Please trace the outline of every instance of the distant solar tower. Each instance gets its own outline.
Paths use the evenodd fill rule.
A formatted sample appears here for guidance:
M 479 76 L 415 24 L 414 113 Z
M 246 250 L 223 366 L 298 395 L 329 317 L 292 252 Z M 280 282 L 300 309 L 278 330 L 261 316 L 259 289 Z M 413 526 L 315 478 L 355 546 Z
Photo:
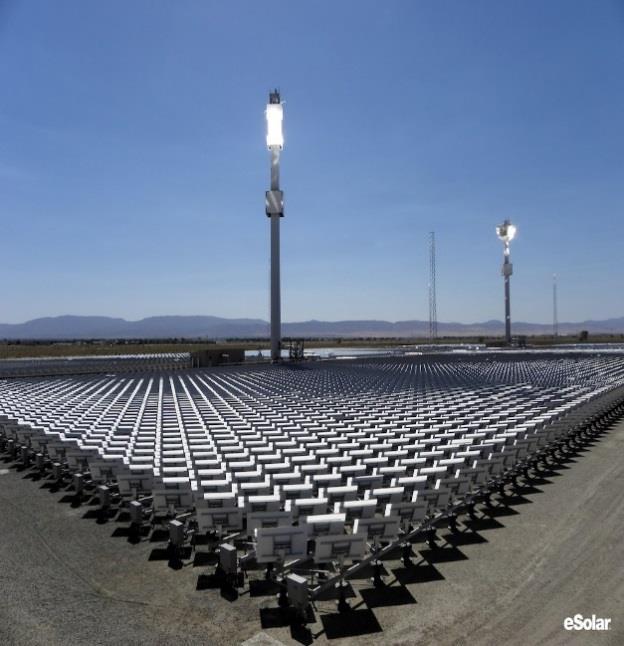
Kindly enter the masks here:
M 557 278 L 556 274 L 553 274 L 553 337 L 556 338 L 558 337 L 558 315 L 557 292 Z
M 430 272 L 429 281 L 429 336 L 430 340 L 435 340 L 438 334 L 437 325 L 436 285 L 436 271 L 435 248 L 435 233 L 430 231 L 429 238 L 429 268 Z
M 513 266 L 510 260 L 510 243 L 514 238 L 518 228 L 507 219 L 502 224 L 496 227 L 497 235 L 504 245 L 504 261 L 502 267 L 502 274 L 504 278 L 505 310 L 505 340 L 507 345 L 511 345 L 511 329 L 510 306 L 510 278 L 513 273 Z

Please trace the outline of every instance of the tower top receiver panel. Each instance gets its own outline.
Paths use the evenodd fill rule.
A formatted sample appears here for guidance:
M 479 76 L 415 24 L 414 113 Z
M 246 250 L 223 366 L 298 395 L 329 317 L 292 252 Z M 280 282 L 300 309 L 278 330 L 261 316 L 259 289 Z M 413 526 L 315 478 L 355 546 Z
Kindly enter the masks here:
M 269 93 L 269 102 L 266 108 L 267 132 L 266 142 L 269 149 L 275 149 L 282 150 L 284 145 L 283 128 L 283 107 L 280 95 L 279 90 L 275 90 Z
M 510 222 L 509 220 L 505 220 L 502 224 L 496 227 L 496 233 L 500 240 L 507 244 L 513 240 L 517 232 L 517 227 Z

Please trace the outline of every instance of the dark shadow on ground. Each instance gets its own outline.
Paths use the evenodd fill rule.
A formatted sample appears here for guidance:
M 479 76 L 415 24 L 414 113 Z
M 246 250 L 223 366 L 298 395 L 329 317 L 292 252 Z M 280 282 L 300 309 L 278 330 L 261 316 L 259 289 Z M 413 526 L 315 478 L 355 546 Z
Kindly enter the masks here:
M 378 607 L 401 605 L 415 604 L 416 600 L 412 595 L 407 588 L 402 585 L 397 585 L 393 586 L 383 586 L 376 588 L 370 588 L 359 591 L 366 605 L 371 609 Z
M 65 491 L 69 489 L 68 485 L 62 483 L 47 481 L 40 485 L 40 489 L 48 489 L 52 493 L 56 493 L 61 491 Z
M 200 591 L 207 590 L 220 589 L 222 585 L 222 580 L 218 577 L 213 574 L 206 575 L 202 574 L 203 575 L 199 575 L 196 586 L 196 590 Z
M 398 545 L 395 547 L 382 557 L 381 561 L 387 561 L 400 559 L 402 555 L 402 546 Z
M 278 594 L 280 590 L 280 586 L 277 582 L 270 580 L 249 580 L 250 597 L 273 596 Z
M 505 501 L 506 505 L 511 506 L 521 505 L 526 504 L 532 504 L 532 501 L 523 496 L 518 493 L 507 494 Z
M 169 537 L 169 532 L 165 529 L 154 529 L 150 538 L 150 542 L 163 542 L 168 541 Z
M 322 616 L 321 619 L 326 636 L 329 640 L 382 632 L 382 629 L 372 610 L 368 609 L 359 609 L 344 613 L 333 613 Z
M 373 577 L 374 573 L 374 568 L 372 564 L 369 564 L 363 567 L 352 576 L 348 576 L 350 580 L 355 580 L 368 579 Z M 386 576 L 389 574 L 387 570 L 382 563 L 380 574 L 382 576 Z
M 217 553 L 213 552 L 204 552 L 196 551 L 193 562 L 193 567 L 201 567 L 217 565 L 218 557 Z
M 33 481 L 33 482 L 37 482 L 41 480 L 45 477 L 45 475 L 35 471 L 33 472 L 31 471 L 23 476 L 23 479 L 27 479 Z
M 505 526 L 497 520 L 489 516 L 484 516 L 472 520 L 467 518 L 463 523 L 467 528 L 474 532 L 496 529 L 504 528 Z
M 338 600 L 339 596 L 339 589 L 334 586 L 322 592 L 317 598 L 320 601 L 325 601 Z M 356 595 L 351 584 L 347 581 L 345 581 L 346 585 L 343 586 L 344 594 L 345 598 L 355 598 Z
M 238 590 L 231 586 L 222 586 L 220 589 L 220 596 L 224 599 L 231 603 L 237 600 L 239 596 Z
M 151 529 L 149 525 L 144 525 L 139 528 L 130 526 L 126 527 L 118 527 L 112 532 L 111 537 L 120 538 L 126 538 L 130 543 L 135 544 L 148 537 L 150 533 Z
M 311 630 L 307 626 L 300 624 L 293 623 L 291 626 L 291 638 L 295 641 L 306 646 L 312 644 L 314 639 Z
M 532 483 L 528 483 L 526 484 L 522 484 L 518 486 L 515 490 L 515 494 L 520 495 L 530 495 L 534 494 L 543 493 L 543 490 L 538 488 Z
M 450 533 L 443 535 L 443 539 L 449 544 L 454 547 L 465 545 L 471 545 L 487 543 L 487 539 L 475 531 L 465 531 L 457 534 Z
M 181 569 L 184 565 L 184 561 L 189 559 L 191 556 L 191 546 L 184 546 L 178 550 L 177 554 L 172 551 L 169 547 L 163 548 L 154 548 L 150 554 L 148 560 L 151 561 L 168 561 L 168 566 L 173 569 Z
M 113 509 L 90 509 L 83 514 L 82 518 L 87 519 L 95 519 L 98 524 L 104 524 L 115 517 L 117 511 Z
M 467 560 L 467 556 L 457 548 L 452 546 L 434 549 L 424 549 L 420 550 L 420 554 L 425 560 L 431 564 Z
M 413 584 L 444 580 L 445 578 L 439 570 L 432 564 L 422 560 L 420 563 L 410 567 L 393 569 L 392 572 L 401 585 Z
M 89 501 L 91 500 L 91 496 L 78 495 L 74 493 L 75 494 L 67 494 L 58 500 L 58 503 L 66 504 L 70 504 L 71 508 L 76 508 L 84 505 L 88 505 Z
M 499 506 L 485 507 L 484 506 L 483 513 L 493 518 L 516 515 L 520 512 L 503 505 L 497 505 Z
M 291 621 L 291 614 L 288 609 L 276 608 L 264 608 L 260 610 L 260 615 L 261 625 L 263 629 L 285 627 L 290 625 Z
M 293 631 L 301 636 L 305 639 L 305 635 L 312 636 L 309 630 L 302 630 L 301 623 L 291 608 L 264 608 L 259 610 L 261 623 L 263 629 L 284 627 L 291 626 L 291 636 Z M 308 607 L 306 614 L 306 623 L 312 624 L 316 622 L 316 617 L 312 608 Z M 307 640 L 300 643 L 310 643 Z

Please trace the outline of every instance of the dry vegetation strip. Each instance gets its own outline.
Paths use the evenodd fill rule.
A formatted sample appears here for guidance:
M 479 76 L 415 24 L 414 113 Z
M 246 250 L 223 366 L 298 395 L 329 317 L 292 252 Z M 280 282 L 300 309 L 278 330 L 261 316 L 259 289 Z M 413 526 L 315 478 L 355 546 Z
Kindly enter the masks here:
M 137 343 L 120 341 L 36 343 L 22 342 L 0 342 L 0 359 L 35 357 L 52 357 L 98 355 L 141 354 L 183 352 L 190 352 L 204 350 L 219 350 L 226 351 L 231 348 L 242 348 L 253 351 L 269 348 L 268 340 L 259 339 L 214 343 L 190 342 L 157 342 Z M 305 340 L 305 347 L 309 349 L 324 347 L 395 347 L 399 345 L 430 343 L 427 338 L 415 339 L 385 338 L 381 339 L 334 339 Z M 437 339 L 437 344 L 466 343 L 484 343 L 500 342 L 501 338 L 467 337 L 443 337 Z M 624 335 L 590 336 L 587 340 L 592 343 L 623 342 Z M 553 344 L 553 338 L 549 336 L 527 337 L 527 344 L 541 346 Z M 556 342 L 560 344 L 578 342 L 578 336 L 559 336 Z

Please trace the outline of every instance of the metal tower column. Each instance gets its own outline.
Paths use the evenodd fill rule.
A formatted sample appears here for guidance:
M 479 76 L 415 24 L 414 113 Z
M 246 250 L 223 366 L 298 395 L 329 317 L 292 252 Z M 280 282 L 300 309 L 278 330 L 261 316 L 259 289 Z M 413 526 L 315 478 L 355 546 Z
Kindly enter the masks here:
M 266 192 L 266 213 L 271 222 L 271 240 L 270 299 L 271 361 L 278 362 L 281 358 L 281 315 L 280 270 L 280 219 L 283 215 L 283 193 L 280 189 L 280 154 L 283 147 L 283 134 L 282 130 L 283 110 L 279 91 L 270 92 L 266 113 L 267 123 L 267 146 L 271 154 L 271 175 L 270 190 Z

